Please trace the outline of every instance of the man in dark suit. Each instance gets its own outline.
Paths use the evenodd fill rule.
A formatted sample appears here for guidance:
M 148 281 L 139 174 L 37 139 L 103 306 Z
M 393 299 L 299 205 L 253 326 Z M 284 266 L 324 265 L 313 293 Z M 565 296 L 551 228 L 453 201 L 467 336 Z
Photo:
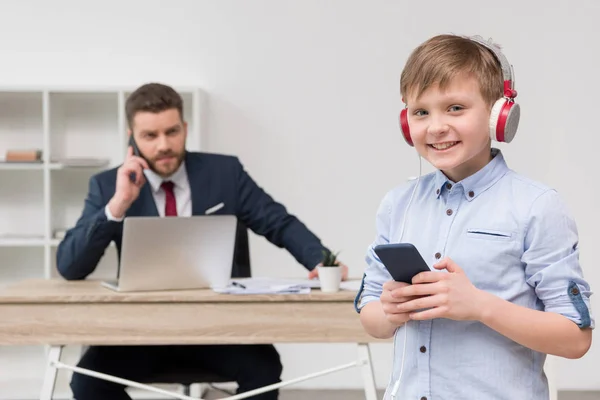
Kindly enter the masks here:
M 276 246 L 286 248 L 296 260 L 310 271 L 309 277 L 316 276 L 316 267 L 322 259 L 322 252 L 325 248 L 320 241 L 301 221 L 287 212 L 284 206 L 276 202 L 252 180 L 236 157 L 215 154 L 186 152 L 185 147 L 187 125 L 183 118 L 183 103 L 181 97 L 169 86 L 152 83 L 140 87 L 127 99 L 126 110 L 130 134 L 139 153 L 135 155 L 133 147 L 129 147 L 126 159 L 120 167 L 100 173 L 90 178 L 89 190 L 81 216 L 74 227 L 68 231 L 57 252 L 57 264 L 59 273 L 68 280 L 84 279 L 93 272 L 109 244 L 114 241 L 120 255 L 122 234 L 122 219 L 127 216 L 179 216 L 202 215 L 215 206 L 222 207 L 215 213 L 234 215 L 246 226 L 256 233 L 264 236 Z M 135 381 L 144 381 L 156 371 L 164 369 L 171 365 L 192 365 L 236 381 L 240 393 L 278 382 L 282 371 L 279 355 L 273 345 L 201 345 L 197 346 L 91 346 L 84 355 L 77 366 Z M 130 399 L 121 385 L 74 372 L 71 385 L 76 400 L 109 399 L 113 400 Z M 275 390 L 250 398 L 265 400 L 277 399 L 279 392 Z M 343 266 L 346 276 L 347 267 Z

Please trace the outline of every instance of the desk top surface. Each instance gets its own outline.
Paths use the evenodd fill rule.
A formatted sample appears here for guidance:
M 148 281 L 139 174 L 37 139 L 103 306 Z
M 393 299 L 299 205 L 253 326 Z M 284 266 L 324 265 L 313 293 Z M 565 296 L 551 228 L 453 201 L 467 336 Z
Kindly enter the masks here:
M 15 283 L 0 291 L 0 304 L 13 303 L 159 303 L 172 302 L 195 303 L 248 302 L 352 302 L 357 294 L 353 291 L 342 290 L 335 293 L 324 293 L 317 289 L 313 289 L 310 294 L 264 294 L 242 295 L 220 294 L 208 289 L 141 292 L 120 293 L 104 287 L 99 280 L 68 281 L 61 279 L 32 279 Z

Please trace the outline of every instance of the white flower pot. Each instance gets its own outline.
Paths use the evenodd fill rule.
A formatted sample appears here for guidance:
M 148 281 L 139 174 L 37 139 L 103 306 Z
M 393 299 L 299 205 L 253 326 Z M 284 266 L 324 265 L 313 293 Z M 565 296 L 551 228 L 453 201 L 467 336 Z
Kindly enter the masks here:
M 340 286 L 342 274 L 342 268 L 338 266 L 318 266 L 318 274 L 320 283 L 321 291 L 324 292 L 337 292 L 340 290 Z

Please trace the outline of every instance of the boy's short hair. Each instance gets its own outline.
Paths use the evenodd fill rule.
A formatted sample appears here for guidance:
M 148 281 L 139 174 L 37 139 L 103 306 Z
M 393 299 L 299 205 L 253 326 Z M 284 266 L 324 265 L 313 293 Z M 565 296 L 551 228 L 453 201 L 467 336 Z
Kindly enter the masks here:
M 138 88 L 127 98 L 125 108 L 127 121 L 131 130 L 133 126 L 133 120 L 137 112 L 148 112 L 157 113 L 171 109 L 178 109 L 181 120 L 183 117 L 183 101 L 181 97 L 172 87 L 158 83 L 147 83 Z
M 442 90 L 448 87 L 453 78 L 462 74 L 473 77 L 479 82 L 482 98 L 491 106 L 497 100 L 503 97 L 503 77 L 501 64 L 492 51 L 470 39 L 461 36 L 445 34 L 433 37 L 420 45 L 412 52 L 402 72 L 400 90 L 403 98 L 413 94 L 417 99 L 426 90 L 437 83 Z

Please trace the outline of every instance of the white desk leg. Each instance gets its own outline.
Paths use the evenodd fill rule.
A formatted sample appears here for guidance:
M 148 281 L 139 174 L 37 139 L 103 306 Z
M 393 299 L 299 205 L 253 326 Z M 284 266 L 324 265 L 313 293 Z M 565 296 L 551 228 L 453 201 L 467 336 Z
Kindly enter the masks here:
M 549 389 L 549 400 L 558 400 L 557 379 L 557 375 L 558 375 L 557 371 L 558 367 L 557 363 L 558 359 L 554 356 L 550 355 L 547 355 L 545 364 L 544 365 L 544 371 L 546 375 L 548 381 Z
M 358 353 L 359 361 L 363 362 L 361 369 L 363 377 L 365 393 L 365 400 L 376 400 L 377 396 L 376 387 L 372 362 L 369 345 L 366 343 L 358 343 Z
M 58 371 L 55 363 L 60 362 L 61 354 L 64 346 L 51 346 L 49 350 L 45 375 L 41 393 L 40 400 L 52 400 Z

